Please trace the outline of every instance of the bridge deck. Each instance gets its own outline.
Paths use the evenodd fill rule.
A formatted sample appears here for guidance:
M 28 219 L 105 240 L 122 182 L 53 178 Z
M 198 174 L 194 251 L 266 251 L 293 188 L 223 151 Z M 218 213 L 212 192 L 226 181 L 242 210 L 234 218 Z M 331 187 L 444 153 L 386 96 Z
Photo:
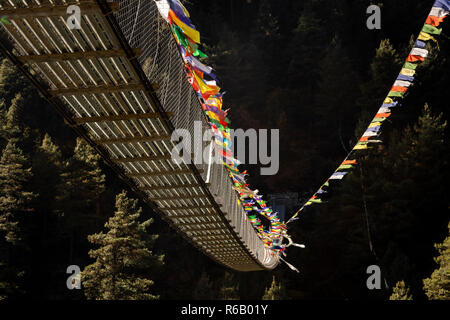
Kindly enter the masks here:
M 1 0 L 0 5 L 0 16 L 6 16 L 10 23 L 0 25 L 1 49 L 34 84 L 45 98 L 62 114 L 66 122 L 95 147 L 109 165 L 158 213 L 187 240 L 213 259 L 230 268 L 241 271 L 272 269 L 278 264 L 278 259 L 265 248 L 248 222 L 232 188 L 232 183 L 222 165 L 175 164 L 169 156 L 175 144 L 169 139 L 174 128 L 186 128 L 193 134 L 193 121 L 201 121 L 204 129 L 207 125 L 195 93 L 186 81 L 182 62 L 177 51 L 175 42 L 165 24 L 159 17 L 154 1 L 123 0 L 113 4 L 100 0 L 71 1 L 57 0 Z M 81 29 L 70 30 L 66 24 L 68 4 L 79 4 L 82 16 Z

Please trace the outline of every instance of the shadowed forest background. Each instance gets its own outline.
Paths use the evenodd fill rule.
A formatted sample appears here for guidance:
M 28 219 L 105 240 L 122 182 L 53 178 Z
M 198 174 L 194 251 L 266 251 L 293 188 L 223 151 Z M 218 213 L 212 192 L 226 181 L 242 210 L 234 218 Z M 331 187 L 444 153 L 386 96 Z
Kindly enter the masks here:
M 143 254 L 129 271 L 154 281 L 149 295 L 134 298 L 187 299 L 299 299 L 305 298 L 388 299 L 399 282 L 397 294 L 417 299 L 436 298 L 436 288 L 444 286 L 449 293 L 448 264 L 441 264 L 443 277 L 439 273 L 424 287 L 424 282 L 439 266 L 434 259 L 439 253 L 435 246 L 449 236 L 449 182 L 448 105 L 450 28 L 445 20 L 438 46 L 431 41 L 429 58 L 418 68 L 414 86 L 384 126 L 382 146 L 365 153 L 361 166 L 335 187 L 326 203 L 305 210 L 299 220 L 289 225 L 289 232 L 297 243 L 306 243 L 306 249 L 289 248 L 287 260 L 300 269 L 299 275 L 282 264 L 272 272 L 235 273 L 216 264 L 178 236 L 143 203 L 130 200 L 138 198 L 64 122 L 6 59 L 1 62 L 0 71 L 0 297 L 46 299 L 112 298 L 95 290 L 96 265 L 87 252 L 112 239 L 98 234 L 120 227 L 123 216 L 103 227 L 115 211 L 142 211 L 133 231 L 153 252 Z M 362 0 L 216 0 L 212 1 L 190 0 L 184 1 L 201 36 L 208 58 L 204 61 L 214 68 L 225 94 L 224 104 L 230 111 L 233 128 L 280 128 L 280 170 L 276 176 L 259 176 L 258 166 L 248 166 L 251 186 L 262 193 L 298 192 L 305 202 L 337 167 L 365 129 L 390 89 L 434 1 L 404 0 L 378 0 L 382 15 L 382 30 L 368 30 L 366 9 L 372 2 Z M 83 290 L 68 290 L 66 268 L 70 265 L 89 266 Z M 384 281 L 382 290 L 368 290 L 366 268 L 372 264 L 380 265 Z M 448 239 L 440 252 L 448 258 Z M 14 197 L 4 197 L 8 190 L 14 190 Z M 149 232 L 160 236 L 146 238 Z

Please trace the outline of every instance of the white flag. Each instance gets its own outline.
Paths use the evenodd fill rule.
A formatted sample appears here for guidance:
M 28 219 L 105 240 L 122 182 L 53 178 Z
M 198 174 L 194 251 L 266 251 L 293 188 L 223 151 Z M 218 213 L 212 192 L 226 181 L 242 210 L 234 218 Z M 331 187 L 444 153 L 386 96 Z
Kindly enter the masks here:
M 413 48 L 411 51 L 410 55 L 420 56 L 426 58 L 428 54 L 428 50 L 419 48 Z
M 449 14 L 450 13 L 442 8 L 437 7 L 433 7 L 431 10 L 429 15 L 431 16 L 435 16 L 439 18 L 443 17 Z
M 409 87 L 412 83 L 408 81 L 397 80 L 396 82 L 395 80 L 394 86 L 407 87 Z
M 389 113 L 392 111 L 387 107 L 381 107 L 378 111 L 377 113 Z
M 363 135 L 363 137 L 367 137 L 376 136 L 378 135 L 378 133 L 373 131 L 366 131 Z
M 167 0 L 154 0 L 157 6 L 159 12 L 164 19 L 168 22 L 170 21 L 168 20 L 170 7 L 169 2 L 168 4 Z

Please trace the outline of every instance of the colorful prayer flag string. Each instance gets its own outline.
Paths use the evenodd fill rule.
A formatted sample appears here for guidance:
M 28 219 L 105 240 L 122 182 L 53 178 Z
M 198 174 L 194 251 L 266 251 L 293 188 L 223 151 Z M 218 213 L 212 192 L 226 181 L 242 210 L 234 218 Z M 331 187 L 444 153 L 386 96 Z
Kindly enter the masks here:
M 246 172 L 240 172 L 238 168 L 240 162 L 234 158 L 231 140 L 230 121 L 227 115 L 228 110 L 222 110 L 223 102 L 221 89 L 217 84 L 218 80 L 211 67 L 204 65 L 198 58 L 207 56 L 199 50 L 200 34 L 191 22 L 189 13 L 179 0 L 154 0 L 162 17 L 168 22 L 185 64 L 188 81 L 199 97 L 205 116 L 215 137 L 216 147 L 230 178 L 233 182 L 234 188 L 239 195 L 239 200 L 247 219 L 251 224 L 259 237 L 266 247 L 272 250 L 274 254 L 284 253 L 287 245 L 283 243 L 283 237 L 287 236 L 287 229 L 284 223 L 280 221 L 277 213 L 272 210 L 258 193 L 258 190 L 251 190 L 246 182 Z M 270 223 L 270 227 L 267 231 L 260 217 L 267 219 Z
M 357 150 L 364 150 L 369 149 L 375 144 L 383 142 L 378 137 L 380 136 L 383 122 L 391 115 L 391 109 L 400 105 L 400 102 L 413 84 L 417 66 L 427 58 L 429 51 L 425 49 L 427 40 L 437 42 L 434 36 L 441 34 L 442 29 L 437 28 L 450 13 L 450 0 L 436 0 L 417 39 L 414 44 L 400 72 L 382 105 L 362 136 L 338 168 L 330 177 L 327 181 L 287 222 L 287 224 L 298 219 L 298 215 L 307 207 L 315 203 L 323 203 L 321 195 L 328 192 L 323 188 L 329 186 L 329 180 L 342 180 L 357 163 L 356 160 L 349 160 Z

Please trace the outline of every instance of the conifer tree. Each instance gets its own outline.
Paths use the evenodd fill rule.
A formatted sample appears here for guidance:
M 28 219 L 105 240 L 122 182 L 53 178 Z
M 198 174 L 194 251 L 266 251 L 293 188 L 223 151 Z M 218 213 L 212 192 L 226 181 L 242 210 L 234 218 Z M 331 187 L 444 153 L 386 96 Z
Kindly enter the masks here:
M 333 252 L 337 256 L 342 257 L 343 270 L 347 270 L 348 274 L 341 274 L 341 279 L 348 279 L 356 269 L 365 270 L 369 264 L 377 263 L 383 269 L 383 275 L 389 283 L 395 284 L 402 280 L 407 281 L 412 296 L 419 298 L 422 293 L 422 282 L 417 280 L 417 275 L 424 272 L 429 264 L 427 260 L 430 244 L 440 231 L 442 224 L 447 222 L 445 214 L 448 206 L 445 195 L 447 191 L 447 166 L 444 141 L 446 124 L 441 115 L 434 115 L 429 107 L 425 106 L 422 114 L 415 125 L 409 126 L 402 130 L 394 130 L 387 136 L 382 137 L 385 143 L 373 149 L 355 156 L 358 161 L 358 167 L 353 170 L 344 181 L 331 189 L 327 204 L 316 209 L 315 219 L 319 219 L 329 239 L 348 239 L 347 246 L 339 242 L 330 242 L 320 246 L 326 252 Z M 333 288 L 346 286 L 337 279 L 333 281 Z M 335 212 L 335 216 L 327 214 L 331 207 Z M 326 273 L 335 273 L 335 268 L 329 268 Z M 334 225 L 332 235 L 329 228 Z M 324 269 L 329 263 L 322 263 Z M 321 261 L 328 258 L 322 256 Z M 348 290 L 355 292 L 356 288 Z
M 81 138 L 77 138 L 73 156 L 64 164 L 64 172 L 62 173 L 63 185 L 61 186 L 64 192 L 60 199 L 62 205 L 66 204 L 65 209 L 67 213 L 75 211 L 83 212 L 85 208 L 94 204 L 104 190 L 105 175 L 102 172 L 100 166 L 100 155 Z
M 197 300 L 213 300 L 217 298 L 217 296 L 216 292 L 213 287 L 213 284 L 208 275 L 205 271 L 203 271 L 200 276 L 193 293 L 193 298 Z
M 286 291 L 284 286 L 281 282 L 277 282 L 274 276 L 270 287 L 266 289 L 264 294 L 262 298 L 262 300 L 282 300 L 287 298 Z
M 450 222 L 448 225 L 449 230 L 449 234 L 444 241 L 440 244 L 436 244 L 435 246 L 439 253 L 439 256 L 434 259 L 438 265 L 438 269 L 434 270 L 430 277 L 423 281 L 424 287 L 425 292 L 429 299 L 434 300 L 450 300 Z
M 22 218 L 22 215 L 32 211 L 30 204 L 31 200 L 36 196 L 33 192 L 27 191 L 27 185 L 32 175 L 31 168 L 29 168 L 28 161 L 21 149 L 17 147 L 14 143 L 9 142 L 3 151 L 0 161 L 0 229 L 6 241 L 12 244 L 17 244 L 22 238 L 20 230 L 19 222 Z
M 309 99 L 302 101 L 306 104 L 312 102 L 312 95 L 319 82 L 319 77 L 320 69 L 316 59 L 321 58 L 325 50 L 329 40 L 328 30 L 320 27 L 323 23 L 322 19 L 314 12 L 312 4 L 307 3 L 307 8 L 302 14 L 298 20 L 298 24 L 289 47 L 289 51 L 296 53 L 290 62 L 287 71 L 287 77 L 290 87 L 295 88 L 301 84 L 303 90 L 303 95 L 307 95 Z M 307 47 L 304 43 L 308 43 Z
M 14 143 L 23 142 L 24 138 L 25 138 L 23 134 L 24 124 L 20 120 L 20 116 L 24 108 L 25 100 L 22 95 L 23 94 L 18 93 L 11 102 L 8 108 L 7 105 L 3 100 L 2 107 L 3 110 L 2 115 L 2 120 L 3 120 L 0 124 L 0 134 L 3 139 L 14 142 Z
M 344 151 L 350 147 L 347 143 L 352 133 L 348 124 L 354 122 L 355 109 L 354 102 L 360 94 L 359 88 L 349 84 L 360 82 L 357 74 L 353 68 L 354 63 L 350 59 L 339 38 L 335 37 L 331 42 L 326 54 L 321 63 L 319 88 L 315 100 L 315 107 L 311 115 L 311 121 L 314 127 L 314 132 L 317 132 L 315 144 L 329 154 L 335 154 L 340 151 Z
M 0 63 L 0 85 L 1 99 L 3 99 L 8 106 L 15 97 L 17 93 L 21 92 L 23 96 L 28 96 L 33 89 L 28 83 L 25 78 L 7 59 L 3 59 Z
M 33 156 L 33 170 L 35 177 L 33 184 L 33 189 L 39 190 L 39 205 L 44 208 L 47 214 L 56 210 L 56 205 L 55 200 L 61 191 L 59 187 L 61 183 L 61 177 L 63 161 L 62 154 L 59 147 L 53 142 L 51 137 L 46 133 L 43 138 L 40 145 L 36 149 Z
M 23 250 L 17 250 L 26 246 L 23 238 L 27 238 L 23 226 L 23 222 L 28 214 L 32 211 L 31 202 L 36 196 L 33 192 L 27 191 L 28 183 L 32 175 L 31 168 L 29 168 L 27 159 L 20 148 L 18 148 L 13 142 L 8 142 L 2 153 L 0 160 L 0 268 L 0 300 L 8 298 L 21 293 L 19 282 L 24 275 L 22 262 L 23 257 L 18 256 L 17 251 L 23 254 Z
M 393 289 L 392 294 L 389 299 L 392 300 L 412 300 L 412 295 L 410 294 L 410 290 L 408 286 L 405 285 L 404 281 L 399 281 Z
M 369 77 L 370 81 L 365 82 L 361 85 L 362 97 L 357 101 L 362 111 L 367 111 L 371 113 L 375 112 L 382 102 L 389 90 L 393 80 L 400 70 L 401 64 L 398 54 L 396 50 L 391 43 L 389 39 L 386 39 L 381 41 L 370 66 L 368 77 Z
M 5 129 L 4 129 L 7 117 L 8 108 L 4 100 L 5 99 L 0 99 L 0 138 L 6 140 L 6 134 Z
M 82 284 L 85 290 L 85 294 L 88 299 L 107 300 L 150 300 L 157 299 L 160 297 L 153 294 L 149 291 L 154 282 L 148 278 L 153 267 L 162 264 L 163 256 L 155 254 L 150 250 L 158 236 L 148 234 L 147 228 L 152 224 L 153 220 L 139 221 L 142 209 L 137 207 L 138 201 L 127 198 L 126 191 L 116 196 L 116 212 L 104 226 L 109 230 L 88 236 L 89 242 L 100 247 L 90 251 L 88 255 L 96 261 L 85 268 L 82 274 Z
M 14 267 L 10 266 L 0 257 L 0 301 L 10 299 L 15 296 L 19 295 L 23 292 L 20 288 L 19 284 L 18 284 L 23 276 L 23 271 L 17 271 Z
M 273 14 L 273 10 L 271 7 L 270 1 L 266 0 L 262 0 L 259 5 L 255 26 L 253 31 L 251 34 L 252 40 L 260 50 L 259 54 L 263 56 L 263 61 L 267 74 L 265 76 L 270 76 L 271 71 L 275 70 L 278 71 L 279 63 L 272 63 L 272 58 L 280 48 L 280 40 L 279 25 L 277 17 Z
M 220 298 L 223 300 L 239 300 L 239 284 L 235 282 L 235 278 L 232 276 L 234 275 L 229 272 L 225 272 L 225 273 L 222 286 L 220 290 Z
M 34 211 L 33 218 L 30 222 L 31 233 L 33 238 L 29 245 L 31 253 L 33 253 L 31 261 L 32 265 L 29 280 L 27 284 L 28 288 L 27 292 L 32 296 L 48 297 L 53 294 L 65 275 L 62 275 L 60 270 L 69 264 L 66 259 L 67 245 L 64 240 L 67 232 L 64 222 L 56 213 L 59 208 L 57 198 L 61 193 L 61 178 L 63 159 L 62 153 L 58 145 L 55 144 L 49 134 L 44 134 L 42 138 L 37 138 L 32 155 L 31 154 L 33 176 L 30 182 L 30 188 L 38 195 L 33 203 Z M 33 257 L 39 257 L 34 260 Z
M 73 156 L 63 164 L 61 176 L 61 183 L 58 188 L 60 192 L 57 197 L 57 208 L 56 212 L 63 217 L 70 242 L 69 261 L 71 263 L 76 255 L 79 241 L 78 240 L 88 234 L 93 232 L 101 219 L 100 214 L 100 198 L 105 189 L 105 177 L 100 167 L 100 157 L 91 146 L 89 146 L 83 139 L 77 138 L 76 145 Z

